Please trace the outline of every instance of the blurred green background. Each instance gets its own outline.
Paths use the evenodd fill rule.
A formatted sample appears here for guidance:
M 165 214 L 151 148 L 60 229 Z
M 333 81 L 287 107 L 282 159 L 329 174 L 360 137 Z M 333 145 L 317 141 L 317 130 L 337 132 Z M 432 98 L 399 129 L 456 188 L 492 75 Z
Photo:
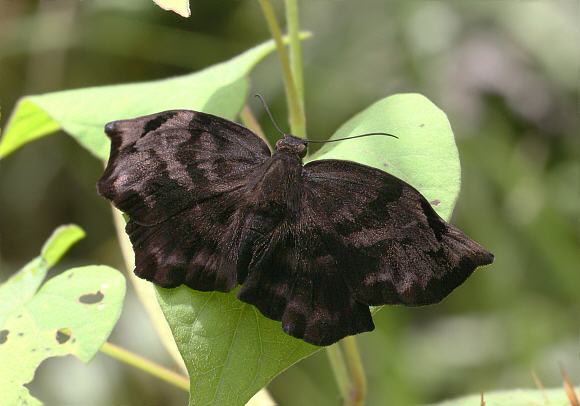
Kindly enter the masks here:
M 462 188 L 452 222 L 496 255 L 495 264 L 479 270 L 440 305 L 423 308 L 384 307 L 375 317 L 377 331 L 358 336 L 369 387 L 368 405 L 404 405 L 433 402 L 483 390 L 534 386 L 532 370 L 545 386 L 561 386 L 560 362 L 574 383 L 580 382 L 579 342 L 580 256 L 578 244 L 579 183 L 578 90 L 579 70 L 579 9 L 577 1 L 404 1 L 304 0 L 300 2 L 301 27 L 314 35 L 303 43 L 307 126 L 311 138 L 327 138 L 343 122 L 381 97 L 413 91 L 424 94 L 447 113 L 455 133 L 462 164 Z M 21 96 L 91 86 L 150 80 L 188 73 L 227 59 L 270 37 L 258 5 L 254 0 L 191 0 L 192 15 L 188 20 L 146 1 L 6 0 L 0 3 L 0 27 L 2 127 Z M 108 204 L 96 195 L 95 186 L 103 165 L 62 132 L 29 143 L 2 160 L 0 175 L 1 282 L 32 258 L 55 227 L 64 223 L 78 223 L 89 234 L 68 253 L 55 272 L 77 265 L 107 264 L 123 270 Z M 188 394 L 100 354 L 87 367 L 72 357 L 48 360 L 41 365 L 31 386 L 32 393 L 49 404 L 186 404 Z M 338 393 L 323 350 L 275 377 L 268 388 L 280 405 L 338 405 Z M 173 367 L 130 289 L 120 321 L 109 340 L 162 364 Z M 282 129 L 287 131 L 285 98 L 277 60 L 272 54 L 253 71 L 251 92 L 263 94 Z M 251 100 L 251 107 L 269 133 L 274 131 L 260 104 Z M 276 2 L 278 16 L 283 20 L 283 3 Z

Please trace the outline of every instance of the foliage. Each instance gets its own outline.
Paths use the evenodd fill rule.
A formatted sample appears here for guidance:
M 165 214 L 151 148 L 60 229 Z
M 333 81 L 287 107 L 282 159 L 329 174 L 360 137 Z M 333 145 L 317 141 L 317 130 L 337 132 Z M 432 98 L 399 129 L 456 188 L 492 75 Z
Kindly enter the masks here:
M 255 309 L 238 301 L 233 292 L 228 295 L 196 292 L 186 288 L 169 290 L 159 289 L 160 302 L 186 364 L 191 382 L 192 404 L 243 404 L 280 372 L 303 357 L 313 352 L 316 348 L 286 336 L 278 323 L 265 318 Z M 84 89 L 27 97 L 20 103 L 9 121 L 4 142 L 17 146 L 31 139 L 28 131 L 21 131 L 21 124 L 32 117 L 48 115 L 61 128 L 65 129 L 96 157 L 103 156 L 107 144 L 103 133 L 98 130 L 107 121 L 180 107 L 212 112 L 232 119 L 240 109 L 247 87 L 246 76 L 249 70 L 273 45 L 264 44 L 229 61 L 188 76 L 150 83 Z M 326 158 L 349 159 L 390 171 L 418 187 L 431 200 L 440 202 L 436 206 L 448 219 L 459 189 L 459 171 L 458 156 L 450 126 L 444 114 L 421 95 L 397 95 L 378 102 L 359 114 L 339 129 L 335 138 L 382 130 L 398 134 L 398 143 L 390 138 L 378 137 L 350 140 L 346 151 L 340 144 L 319 151 L 319 156 Z M 87 104 L 105 106 L 95 115 Z M 186 93 L 181 89 L 188 89 L 187 98 L 178 96 Z
M 119 316 L 125 291 L 125 280 L 119 272 L 106 266 L 89 266 L 71 269 L 49 280 L 38 289 L 45 277 L 47 272 L 73 243 L 85 234 L 79 227 L 71 225 L 58 228 L 42 248 L 41 255 L 30 262 L 0 287 L 0 352 L 2 356 L 0 367 L 0 379 L 5 385 L 0 397 L 1 404 L 42 404 L 35 398 L 31 397 L 24 385 L 32 380 L 37 366 L 48 357 L 72 354 L 87 364 L 91 360 L 106 340 Z
M 198 110 L 219 115 L 232 120 L 236 117 L 245 101 L 248 89 L 247 72 L 273 48 L 273 43 L 269 42 L 250 50 L 228 62 L 189 75 L 145 83 L 80 89 L 34 96 L 27 96 L 21 99 L 12 114 L 6 127 L 0 150 L 0 158 L 26 142 L 61 129 L 72 135 L 79 143 L 95 156 L 103 160 L 108 158 L 110 144 L 103 131 L 103 124 L 111 121 L 145 115 L 172 109 L 183 109 Z
M 496 254 L 496 264 L 475 276 L 437 308 L 416 309 L 388 308 L 376 314 L 377 332 L 361 335 L 359 341 L 369 381 L 368 404 L 403 404 L 431 402 L 486 388 L 485 404 L 511 404 L 501 396 L 517 396 L 521 393 L 494 394 L 487 389 L 533 385 L 529 368 L 534 365 L 545 384 L 558 385 L 557 361 L 562 361 L 577 382 L 577 313 L 579 298 L 576 283 L 578 264 L 577 226 L 578 201 L 577 122 L 574 99 L 577 71 L 569 56 L 577 54 L 577 41 L 566 40 L 574 34 L 574 12 L 567 12 L 566 4 L 451 3 L 443 2 L 416 3 L 302 2 L 303 27 L 316 33 L 305 53 L 308 132 L 313 137 L 325 137 L 349 117 L 389 93 L 421 92 L 443 108 L 453 124 L 463 165 L 463 188 L 453 222 Z M 67 14 L 41 12 L 7 24 L 7 32 L 22 33 L 18 40 L 3 44 L 4 84 L 28 83 L 6 88 L 3 93 L 4 111 L 11 111 L 17 95 L 176 75 L 229 58 L 267 35 L 249 1 L 226 5 L 195 3 L 191 26 L 153 9 L 125 10 L 80 1 L 73 23 L 54 23 Z M 0 178 L 3 205 L 2 228 L 3 272 L 14 273 L 14 262 L 33 256 L 26 252 L 46 229 L 72 219 L 91 231 L 75 261 L 110 262 L 121 265 L 109 239 L 111 229 L 102 220 L 108 210 L 95 196 L 93 185 L 103 168 L 62 137 L 51 137 L 14 150 L 20 144 L 61 128 L 101 143 L 97 148 L 82 142 L 103 159 L 108 149 L 101 131 L 103 122 L 135 114 L 118 106 L 153 106 L 158 101 L 177 101 L 180 108 L 205 109 L 188 87 L 175 86 L 171 95 L 153 91 L 143 98 L 134 92 L 138 85 L 119 85 L 111 94 L 85 93 L 60 105 L 59 120 L 43 112 L 52 109 L 54 100 L 22 99 L 4 132 L 0 152 L 5 158 Z M 276 398 L 287 404 L 336 404 L 336 388 L 321 351 L 280 374 L 268 387 Z M 406 161 L 430 182 L 438 180 L 442 168 L 429 161 L 394 160 L 403 144 L 404 130 L 390 130 L 392 110 L 378 118 L 388 124 L 365 131 L 391 131 L 401 138 L 381 140 L 387 145 L 338 143 L 327 153 L 348 155 L 359 152 L 361 160 L 380 153 L 376 164 L 389 163 L 389 170 L 414 184 L 399 164 Z M 278 67 L 269 59 L 249 72 L 254 84 L 252 91 L 263 93 L 279 123 L 283 114 Z M 250 88 L 243 72 L 244 90 L 211 112 L 234 119 Z M 41 61 L 58 59 L 60 50 L 66 50 L 64 81 L 54 80 L 54 64 Z M 137 403 L 142 403 L 151 385 L 142 385 L 129 396 Z M 455 198 L 442 199 L 436 193 L 433 198 L 441 200 L 445 216 L 450 215 Z M 44 35 L 45 40 L 29 48 L 26 37 Z M 73 42 L 51 34 L 56 28 L 67 31 Z M 547 392 L 553 403 L 563 394 L 560 389 Z M 479 404 L 479 394 L 461 401 Z M 532 392 L 532 400 L 542 403 L 541 392 Z M 118 380 L 119 387 L 130 388 L 126 377 Z M 65 128 L 79 117 L 87 119 Z M 29 214 L 41 211 L 40 219 Z

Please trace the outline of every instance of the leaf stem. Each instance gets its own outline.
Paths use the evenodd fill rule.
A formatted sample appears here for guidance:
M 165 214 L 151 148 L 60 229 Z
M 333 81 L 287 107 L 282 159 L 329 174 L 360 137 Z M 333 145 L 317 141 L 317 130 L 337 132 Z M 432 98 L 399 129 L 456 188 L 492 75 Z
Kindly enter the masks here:
M 268 146 L 271 152 L 273 152 L 273 149 L 255 117 L 250 109 L 247 104 L 245 104 L 239 114 L 240 119 L 245 126 L 257 134 Z
M 289 112 L 289 122 L 292 135 L 306 139 L 305 123 L 305 119 L 302 107 L 303 104 L 299 97 L 289 60 L 285 48 L 280 27 L 277 20 L 270 0 L 259 0 L 263 12 L 269 29 L 276 44 L 277 52 L 280 61 L 286 94 Z
M 332 345 L 325 348 L 339 391 L 340 395 L 345 403 L 349 397 L 349 393 L 350 381 L 347 371 L 346 366 L 343 355 L 338 343 Z
M 127 364 L 131 365 L 184 390 L 189 391 L 190 387 L 189 379 L 151 361 L 143 357 L 108 342 L 105 342 L 100 351 Z
M 357 346 L 355 336 L 347 336 L 342 341 L 347 364 L 349 369 L 352 382 L 348 399 L 347 405 L 357 406 L 362 405 L 366 397 L 367 389 L 364 371 Z

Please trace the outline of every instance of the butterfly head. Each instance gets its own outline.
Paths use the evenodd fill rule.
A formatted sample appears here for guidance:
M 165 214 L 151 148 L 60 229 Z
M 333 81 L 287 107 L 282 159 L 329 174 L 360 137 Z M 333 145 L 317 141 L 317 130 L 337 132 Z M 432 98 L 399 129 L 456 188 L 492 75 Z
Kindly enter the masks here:
M 276 150 L 281 152 L 285 151 L 295 155 L 300 159 L 304 158 L 307 153 L 307 142 L 303 139 L 290 135 L 285 135 L 284 138 L 277 141 L 276 146 Z

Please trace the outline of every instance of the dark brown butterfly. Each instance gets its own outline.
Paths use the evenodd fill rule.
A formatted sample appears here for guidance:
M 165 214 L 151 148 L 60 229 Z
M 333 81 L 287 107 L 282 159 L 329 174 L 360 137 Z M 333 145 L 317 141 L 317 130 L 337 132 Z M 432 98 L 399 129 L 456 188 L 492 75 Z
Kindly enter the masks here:
M 440 218 L 425 198 L 409 184 L 380 170 L 345 160 L 318 160 L 302 165 L 308 141 L 288 135 L 279 141 L 273 154 L 258 136 L 239 124 L 206 113 L 176 110 L 107 124 L 105 130 L 112 143 L 108 166 L 98 184 L 98 192 L 130 217 L 126 228 L 136 255 L 136 275 L 168 289 L 183 284 L 195 290 L 228 292 L 241 285 L 237 298 L 257 307 L 264 316 L 281 322 L 285 333 L 316 345 L 330 345 L 346 336 L 375 329 L 368 306 L 399 304 L 417 306 L 437 303 L 468 278 L 476 267 L 492 263 L 493 255 L 456 228 Z

